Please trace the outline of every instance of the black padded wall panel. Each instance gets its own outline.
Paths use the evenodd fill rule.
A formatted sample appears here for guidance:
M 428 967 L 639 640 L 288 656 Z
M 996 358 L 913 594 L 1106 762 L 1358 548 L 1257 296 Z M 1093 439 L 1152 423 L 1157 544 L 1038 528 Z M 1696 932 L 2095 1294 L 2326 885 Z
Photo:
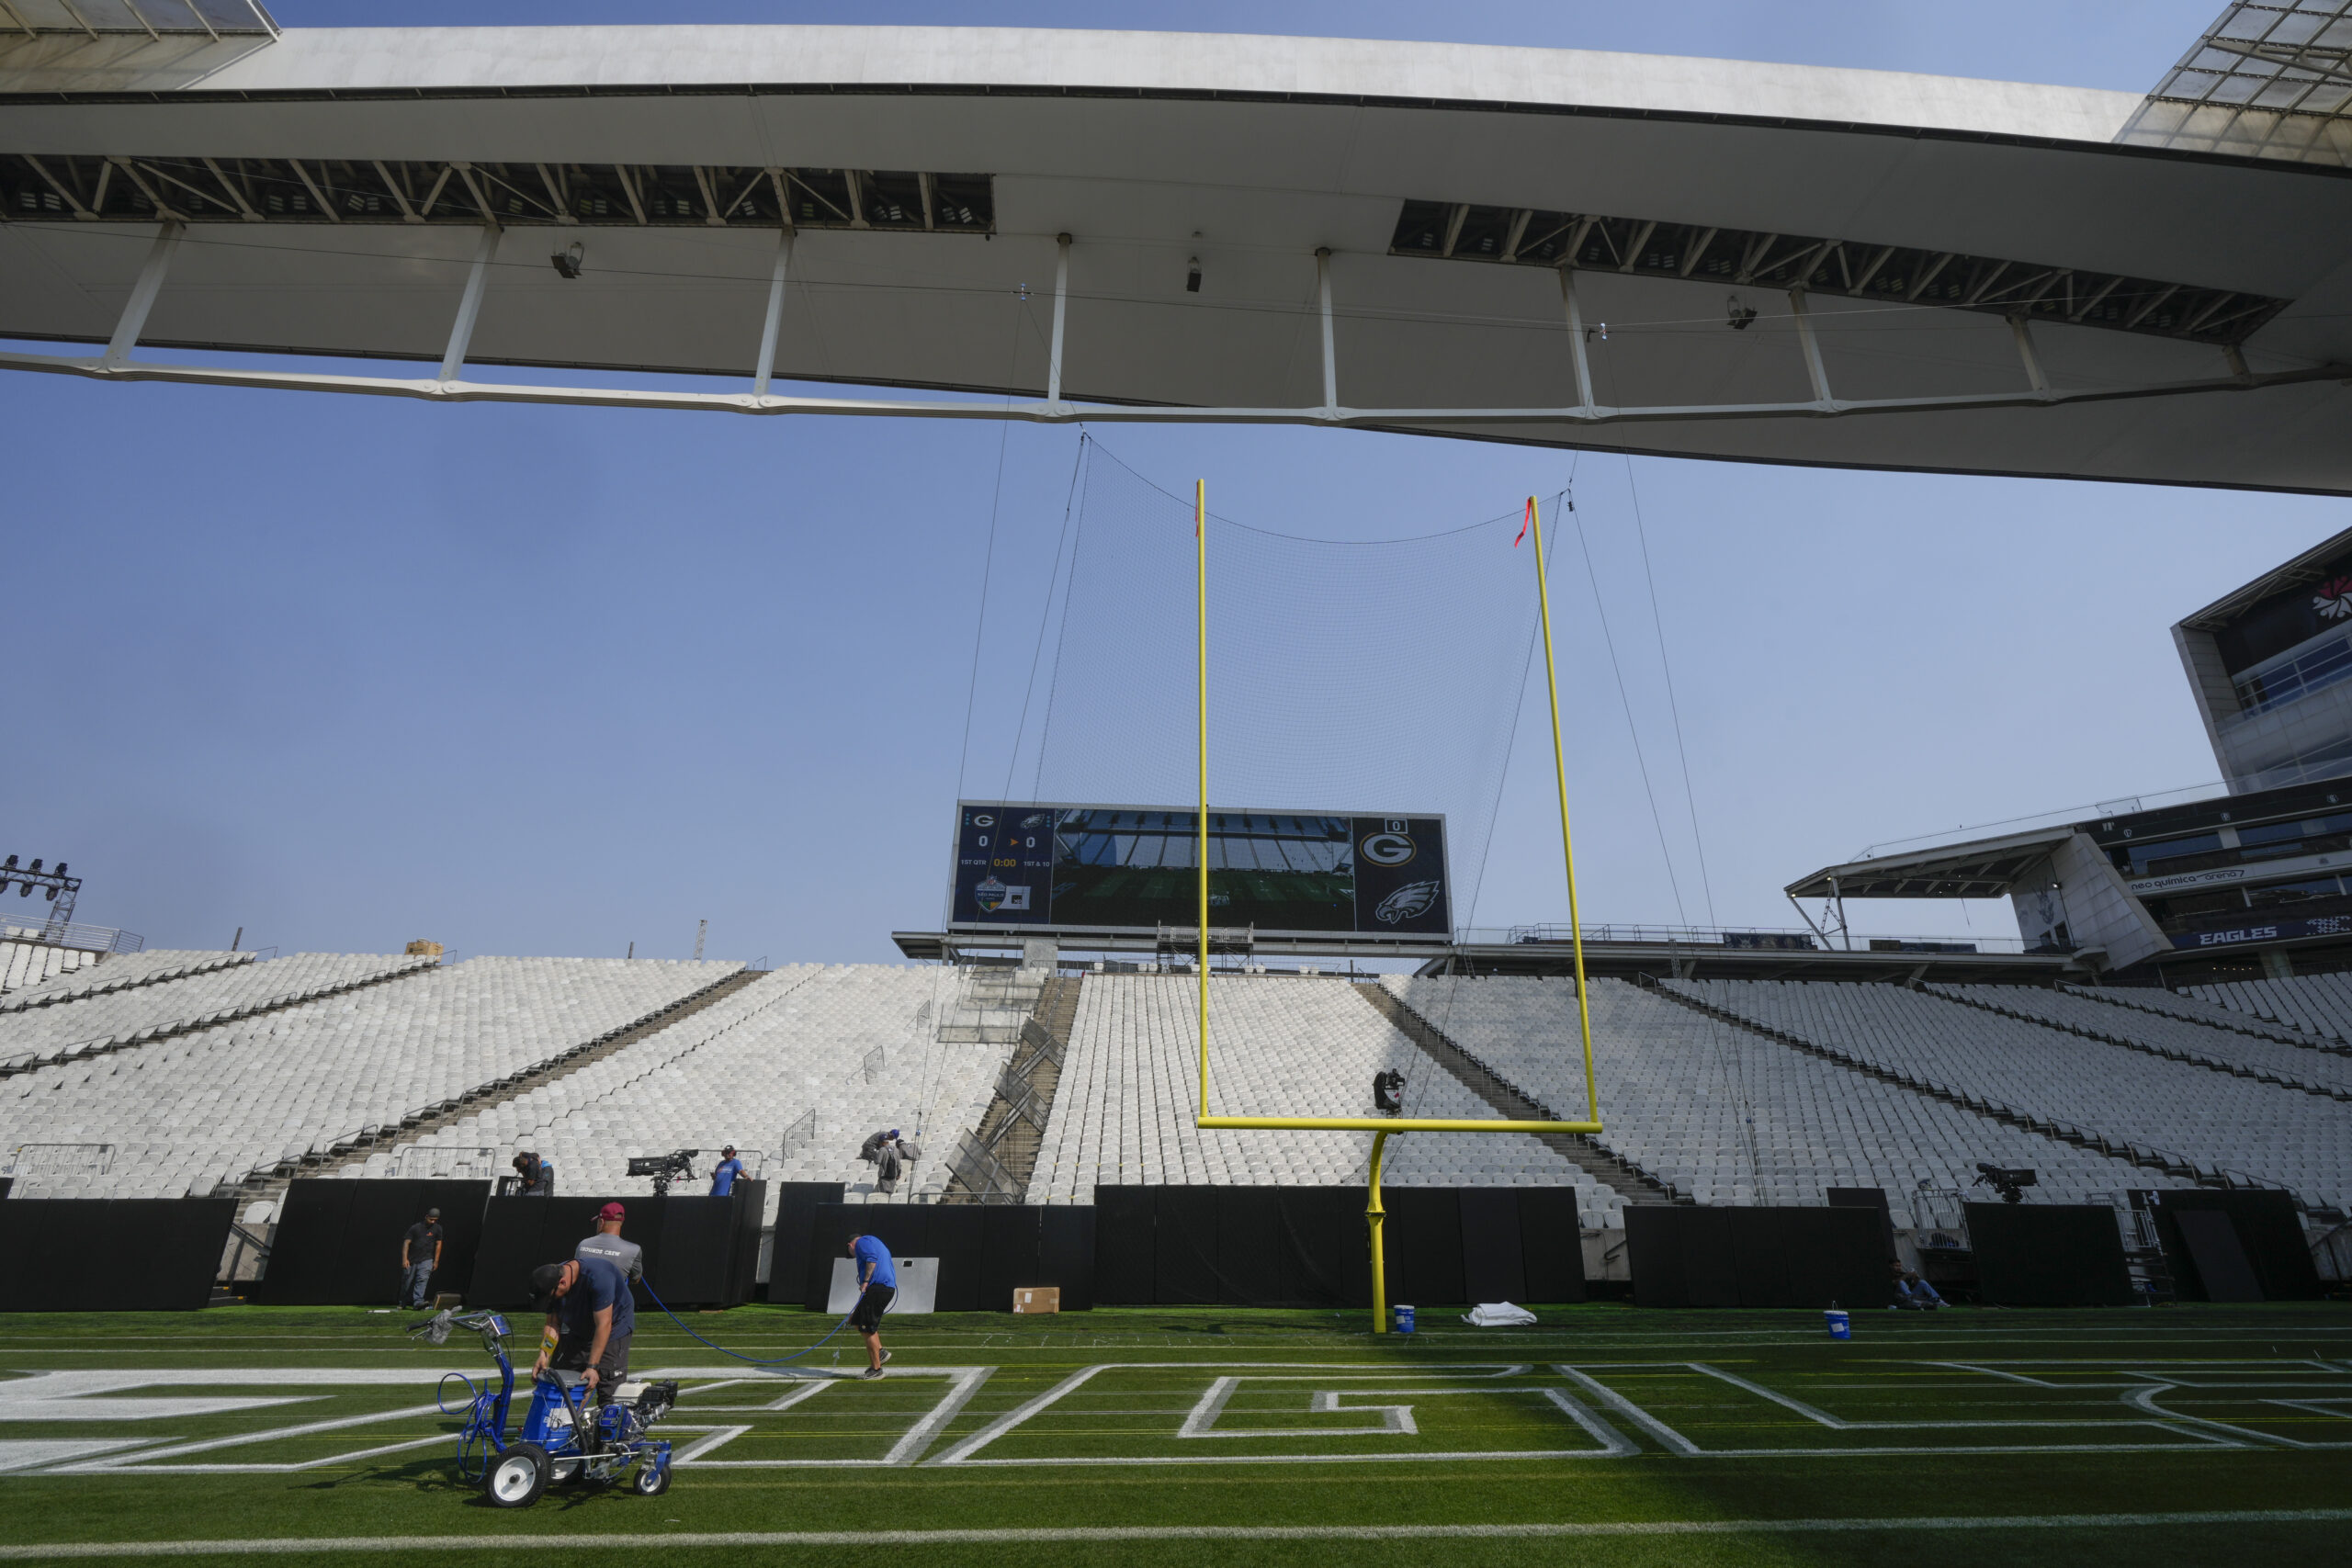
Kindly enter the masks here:
M 1051 1205 L 1041 1207 L 1038 1278 L 1023 1283 L 1056 1286 L 1060 1290 L 1060 1305 L 1065 1312 L 1091 1310 L 1095 1303 L 1094 1269 L 1098 1241 L 1097 1209 L 1083 1205 Z
M 1159 1304 L 1208 1304 L 1225 1302 L 1217 1271 L 1216 1231 L 1217 1214 L 1216 1190 L 1212 1187 L 1165 1186 L 1155 1190 L 1155 1302 Z
M 0 1249 L 17 1265 L 0 1273 L 0 1312 L 175 1311 L 201 1309 L 211 1299 L 237 1199 L 53 1200 L 11 1198 L 0 1204 Z
M 650 1250 L 646 1258 L 646 1279 L 662 1302 L 672 1307 L 727 1305 L 729 1268 L 735 1243 L 736 1197 L 673 1196 L 644 1203 L 646 1211 L 660 1211 L 658 1259 Z M 635 1240 L 636 1224 L 624 1222 L 623 1238 Z
M 1337 1308 L 1369 1307 L 1371 1295 L 1365 1190 L 1347 1187 L 1301 1187 L 1275 1189 L 1276 1214 L 1281 1235 L 1281 1286 L 1278 1299 L 1286 1304 Z
M 1528 1298 L 1522 1253 L 1517 1190 L 1505 1188 L 1464 1188 L 1457 1192 L 1462 1247 L 1464 1300 L 1473 1303 L 1521 1302 Z
M 1286 1300 L 1283 1263 L 1283 1230 L 1277 1188 L 1253 1186 L 1231 1186 L 1208 1189 L 1216 1194 L 1217 1300 L 1227 1304 Z
M 978 1298 L 980 1310 L 1009 1311 L 1014 1291 L 1039 1283 L 1046 1209 L 1038 1206 L 986 1206 L 978 1211 L 981 1214 Z
M 1094 1300 L 1103 1305 L 1148 1305 L 1156 1303 L 1157 1216 L 1155 1189 L 1142 1186 L 1100 1185 L 1094 1188 L 1092 1263 Z
M 1887 1192 L 1881 1187 L 1830 1187 L 1824 1190 L 1826 1206 L 1833 1208 L 1861 1208 L 1872 1210 L 1880 1216 L 1883 1229 L 1883 1261 L 1894 1261 L 1900 1257 L 1895 1244 L 1894 1230 Z
M 1521 1262 L 1525 1281 L 1525 1301 L 1550 1303 L 1576 1303 L 1587 1300 L 1577 1193 L 1574 1188 L 1525 1188 L 1517 1190 Z
M 2177 1218 L 2185 1211 L 2219 1211 L 2226 1215 L 2263 1298 L 2276 1300 L 2312 1300 L 2323 1297 L 2326 1288 L 2318 1276 L 2290 1198 L 2284 1192 L 2267 1190 L 2228 1191 L 2192 1188 L 2151 1192 L 2159 1234 L 2179 1295 L 2188 1300 L 2211 1299 L 2192 1257 L 2184 1247 Z
M 1769 1299 L 1750 1295 L 1747 1275 L 1742 1277 L 1742 1304 L 1812 1308 L 1883 1309 L 1893 1303 L 1882 1212 L 1872 1206 L 1806 1207 L 1732 1211 L 1736 1216 L 1770 1215 L 1782 1263 L 1775 1277 L 1777 1294 Z
M 790 1182 L 777 1184 L 778 1202 L 773 1235 L 766 1299 L 779 1303 L 802 1300 L 812 1244 L 811 1226 L 819 1205 L 839 1205 L 842 1193 L 842 1183 Z
M 1457 1190 L 1450 1188 L 1384 1188 L 1383 1204 L 1388 1217 L 1384 1231 L 1387 1301 L 1396 1303 L 1439 1305 L 1466 1303 L 1463 1267 L 1461 1216 Z
M 1963 1208 L 1979 1279 L 1979 1296 L 1986 1304 L 2010 1306 L 2094 1306 L 2132 1304 L 2134 1300 L 2114 1211 L 2107 1205 L 1968 1203 Z
M 580 1241 L 595 1229 L 597 1213 L 606 1201 L 619 1201 L 627 1210 L 621 1235 L 642 1248 L 644 1270 L 667 1300 L 676 1301 L 665 1280 L 662 1233 L 666 1204 L 645 1194 L 614 1198 L 601 1196 L 537 1198 L 492 1197 L 485 1207 L 468 1305 L 514 1308 L 526 1306 L 529 1299 L 529 1275 L 539 1265 L 571 1259 Z M 633 1291 L 633 1303 L 640 1309 L 650 1307 L 650 1300 L 640 1286 Z
M 1752 1307 L 1794 1305 L 1799 1292 L 1799 1263 L 1790 1253 L 1790 1219 L 1795 1211 L 1777 1208 L 1732 1208 L 1719 1211 L 1726 1223 L 1729 1256 L 1733 1268 L 1738 1305 Z
M 300 1179 L 290 1183 L 282 1203 L 267 1268 L 250 1293 L 254 1301 L 280 1305 L 391 1304 L 399 1299 L 401 1246 L 407 1228 L 438 1207 L 444 1232 L 441 1263 L 427 1289 L 463 1294 L 469 1292 L 491 1185 L 487 1180 Z

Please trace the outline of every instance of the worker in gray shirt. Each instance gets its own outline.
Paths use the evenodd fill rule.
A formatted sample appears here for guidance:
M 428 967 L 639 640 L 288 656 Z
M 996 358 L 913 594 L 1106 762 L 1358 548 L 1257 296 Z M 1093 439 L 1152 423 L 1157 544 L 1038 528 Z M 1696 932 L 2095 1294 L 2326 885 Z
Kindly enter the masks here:
M 596 1258 L 614 1264 L 627 1280 L 638 1280 L 643 1278 L 642 1249 L 638 1244 L 623 1239 L 620 1234 L 626 1216 L 625 1207 L 617 1201 L 608 1201 L 599 1211 L 595 1230 L 577 1245 L 574 1257 L 582 1259 Z

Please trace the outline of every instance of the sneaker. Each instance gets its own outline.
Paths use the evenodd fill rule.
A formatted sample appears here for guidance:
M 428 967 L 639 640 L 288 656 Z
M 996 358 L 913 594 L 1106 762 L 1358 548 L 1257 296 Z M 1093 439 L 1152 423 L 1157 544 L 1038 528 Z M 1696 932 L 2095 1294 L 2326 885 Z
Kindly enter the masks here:
M 880 1379 L 885 1375 L 882 1367 L 868 1367 L 858 1375 L 863 1379 L 868 1381 Z
M 893 1353 L 886 1349 L 881 1352 L 881 1362 L 887 1366 L 893 1359 Z

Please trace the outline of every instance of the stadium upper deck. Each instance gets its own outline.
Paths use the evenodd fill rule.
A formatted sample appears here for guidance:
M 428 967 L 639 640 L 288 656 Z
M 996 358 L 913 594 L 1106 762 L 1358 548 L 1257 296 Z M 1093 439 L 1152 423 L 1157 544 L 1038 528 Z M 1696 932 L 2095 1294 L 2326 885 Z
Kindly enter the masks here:
M 224 37 L 34 31 L 0 44 L 0 335 L 110 345 L 112 353 L 40 367 L 418 396 L 1044 420 L 1194 419 L 1361 426 L 1765 460 L 2352 491 L 2352 455 L 2313 434 L 2341 423 L 2352 340 L 2352 278 L 2339 241 L 2352 217 L 2339 117 L 2299 111 L 2300 141 L 2215 134 L 2173 99 L 2070 88 L 1723 61 L 1355 40 L 988 29 L 670 27 L 293 31 Z M 441 373 L 337 378 L 131 358 L 133 344 L 436 361 Z M 465 368 L 496 362 L 745 378 L 746 389 L 490 388 Z M 1036 395 L 1027 403 L 786 398 L 772 378 Z

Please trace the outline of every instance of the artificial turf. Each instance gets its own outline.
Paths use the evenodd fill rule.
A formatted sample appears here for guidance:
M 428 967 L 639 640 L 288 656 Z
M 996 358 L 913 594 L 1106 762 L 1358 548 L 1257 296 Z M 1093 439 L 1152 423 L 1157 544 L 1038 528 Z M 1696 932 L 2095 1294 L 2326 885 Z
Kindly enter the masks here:
M 2265 1568 L 2352 1559 L 2352 1312 L 2337 1305 L 1862 1314 L 1849 1343 L 1829 1341 L 1815 1313 L 1653 1311 L 1599 1304 L 1541 1309 L 1534 1327 L 1477 1330 L 1428 1311 L 1411 1339 L 1367 1335 L 1359 1313 L 1114 1308 L 1049 1319 L 956 1314 L 889 1324 L 890 1378 L 831 1382 L 863 1359 L 845 1334 L 802 1363 L 827 1378 L 820 1393 L 727 1361 L 656 1315 L 639 1321 L 637 1369 L 694 1369 L 664 1432 L 683 1450 L 723 1437 L 660 1498 L 563 1488 L 528 1510 L 497 1511 L 453 1476 L 450 1442 L 368 1455 L 360 1450 L 449 1434 L 428 1377 L 391 1383 L 256 1383 L 250 1370 L 481 1373 L 490 1363 L 469 1335 L 432 1349 L 402 1337 L 400 1316 L 359 1310 L 220 1308 L 199 1314 L 10 1317 L 0 1368 L 9 1372 L 224 1370 L 223 1381 L 57 1391 L 70 1400 L 286 1400 L 242 1407 L 36 1407 L 0 1382 L 0 1552 L 20 1558 L 56 1544 L 390 1538 L 384 1550 L 297 1552 L 348 1562 L 512 1560 L 553 1550 L 543 1540 L 496 1551 L 448 1540 L 400 1551 L 409 1538 L 634 1537 L 580 1547 L 680 1562 L 872 1563 L 879 1552 L 923 1563 L 1863 1563 L 2197 1562 L 2257 1553 Z M 783 1356 L 813 1341 L 831 1321 L 796 1309 L 755 1307 L 688 1318 L 699 1332 L 751 1357 Z M 119 1442 L 129 1470 L 66 1475 L 35 1468 L 72 1441 Z M 1442 1531 L 1511 1525 L 1649 1527 L 1668 1533 L 1476 1537 Z M 1418 1538 L 1268 1537 L 1272 1529 L 1432 1527 Z M 840 1533 L 829 1541 L 665 1543 L 719 1532 Z M 1056 1539 L 871 1539 L 875 1532 L 1078 1531 Z M 1761 1529 L 1762 1523 L 1885 1520 L 1886 1529 Z M 2220 1513 L 2229 1520 L 2122 1523 L 2123 1518 Z M 1691 1521 L 1746 1522 L 1711 1534 L 1676 1529 Z M 1161 1536 L 1114 1540 L 1102 1532 L 1141 1526 Z M 309 1466 L 204 1473 L 189 1466 Z

